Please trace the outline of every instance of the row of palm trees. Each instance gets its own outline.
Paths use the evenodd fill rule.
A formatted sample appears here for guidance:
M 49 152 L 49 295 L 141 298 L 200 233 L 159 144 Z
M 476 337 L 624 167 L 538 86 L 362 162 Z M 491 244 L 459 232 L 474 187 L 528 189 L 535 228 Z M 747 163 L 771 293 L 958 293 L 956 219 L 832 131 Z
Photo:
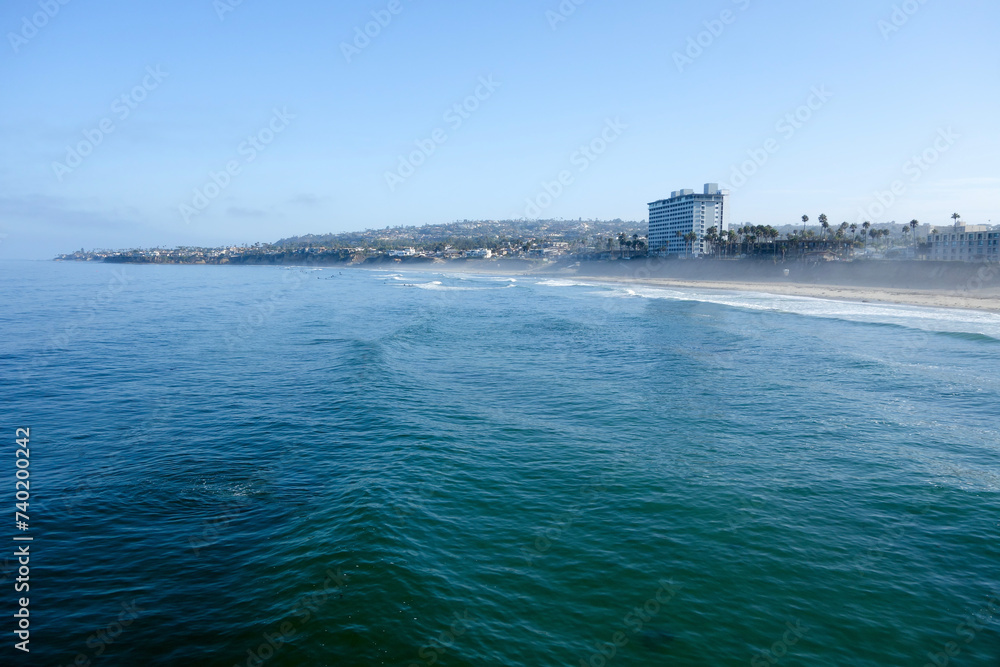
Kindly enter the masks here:
M 860 226 L 865 248 L 867 250 L 868 238 L 879 239 L 890 234 L 890 229 L 875 229 L 869 221 L 864 221 Z M 846 231 L 851 231 L 852 239 L 852 246 L 857 244 L 857 232 L 859 224 L 843 222 L 837 229 L 834 235 L 835 240 L 846 241 Z M 904 237 L 910 235 L 912 239 L 914 250 L 916 249 L 916 230 L 920 223 L 914 218 L 902 230 Z M 828 218 L 824 213 L 818 217 L 823 233 L 822 239 L 826 240 L 831 227 Z M 809 219 L 808 214 L 801 217 L 803 224 L 803 236 L 809 236 L 805 226 Z M 956 213 L 951 217 L 957 221 L 961 217 Z
M 776 240 L 781 236 L 780 231 L 769 225 L 745 225 L 734 230 L 728 230 L 720 234 L 718 227 L 709 227 L 703 238 L 693 231 L 685 233 L 677 231 L 676 236 L 685 242 L 685 256 L 691 251 L 701 238 L 710 244 L 713 255 L 731 254 L 734 247 L 740 248 L 740 252 L 748 252 L 751 248 L 758 249 L 761 243 L 771 242 L 775 255 L 777 251 Z M 860 224 L 844 222 L 834 228 L 825 214 L 820 214 L 818 218 L 821 230 L 820 240 L 839 242 L 844 247 L 856 247 L 862 241 L 866 252 L 870 238 L 875 244 L 892 233 L 888 228 L 873 228 L 871 221 L 865 221 Z M 621 257 L 625 250 L 644 252 L 646 248 L 645 243 L 634 233 L 630 240 L 625 233 L 620 233 L 617 238 L 607 238 L 607 251 L 612 252 L 613 243 L 616 239 Z M 803 230 L 790 232 L 787 237 L 789 245 L 796 246 L 816 240 L 817 236 L 813 230 L 807 229 L 806 225 L 810 219 L 807 214 L 801 217 Z M 904 238 L 909 237 L 915 250 L 917 241 L 916 230 L 920 223 L 914 218 L 902 230 Z M 957 212 L 950 217 L 957 223 L 961 217 Z M 861 239 L 857 238 L 860 229 Z
M 871 222 L 867 221 L 860 224 L 843 222 L 834 228 L 825 214 L 821 214 L 818 219 L 821 227 L 820 236 L 805 226 L 809 219 L 808 215 L 802 215 L 803 230 L 790 232 L 787 237 L 790 247 L 817 240 L 838 242 L 845 248 L 858 246 L 863 240 L 865 251 L 870 238 L 875 243 L 892 233 L 889 229 L 873 227 Z M 749 252 L 751 248 L 758 250 L 761 243 L 772 243 L 772 249 L 777 255 L 777 246 L 774 242 L 781 236 L 780 231 L 769 225 L 745 225 L 734 230 L 730 230 L 720 233 L 717 227 L 713 226 L 707 230 L 704 238 L 711 246 L 713 255 L 731 254 L 734 246 L 740 248 L 740 252 Z M 903 229 L 904 238 L 908 235 L 916 248 L 916 230 L 920 223 L 914 218 Z M 677 232 L 677 236 L 685 241 L 686 249 L 693 246 L 701 237 L 693 231 L 685 234 Z M 860 229 L 861 239 L 857 238 Z M 953 218 L 958 219 L 957 214 Z
M 616 246 L 620 257 L 625 257 L 628 251 L 628 257 L 645 254 L 647 248 L 647 244 L 645 240 L 640 238 L 637 234 L 632 234 L 630 238 L 625 232 L 620 232 L 616 237 L 612 236 L 607 238 L 599 236 L 595 239 L 597 248 L 601 248 L 606 247 L 609 255 L 613 256 L 614 250 Z
M 761 242 L 773 242 L 781 235 L 776 228 L 769 225 L 746 225 L 734 230 L 728 230 L 720 233 L 717 226 L 713 226 L 708 229 L 704 238 L 710 245 L 714 254 L 720 254 L 724 251 L 727 255 L 731 254 L 733 246 L 737 246 L 741 248 L 746 245 L 748 250 L 751 246 L 757 248 Z M 687 241 L 690 236 L 692 243 L 697 241 L 698 235 L 692 231 L 682 237 Z

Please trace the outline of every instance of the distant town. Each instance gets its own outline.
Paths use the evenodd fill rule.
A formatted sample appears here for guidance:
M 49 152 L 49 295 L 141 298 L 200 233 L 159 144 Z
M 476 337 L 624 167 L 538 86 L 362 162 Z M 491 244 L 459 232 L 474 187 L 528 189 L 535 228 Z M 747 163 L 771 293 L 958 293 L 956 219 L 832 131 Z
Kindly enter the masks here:
M 673 191 L 670 197 L 649 203 L 649 221 L 607 220 L 464 220 L 451 223 L 290 237 L 273 242 L 205 248 L 195 247 L 78 250 L 56 256 L 56 261 L 97 261 L 113 263 L 189 264 L 287 264 L 291 263 L 358 264 L 389 262 L 427 262 L 469 259 L 486 260 L 505 258 L 539 262 L 565 260 L 611 261 L 656 256 L 670 259 L 767 260 L 775 262 L 881 260 L 1000 261 L 1000 225 L 967 224 L 957 212 L 948 220 L 931 224 L 915 220 L 883 223 L 830 221 L 824 213 L 812 220 L 808 214 L 791 224 L 777 226 L 729 223 L 729 192 L 709 182 L 700 194 L 688 189 Z

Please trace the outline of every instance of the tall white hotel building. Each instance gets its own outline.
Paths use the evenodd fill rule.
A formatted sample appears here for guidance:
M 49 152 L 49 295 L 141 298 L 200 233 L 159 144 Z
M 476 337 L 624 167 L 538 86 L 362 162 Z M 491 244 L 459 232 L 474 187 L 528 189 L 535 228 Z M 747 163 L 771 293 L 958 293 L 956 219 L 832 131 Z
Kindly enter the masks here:
M 649 214 L 648 247 L 651 254 L 669 255 L 683 255 L 689 250 L 696 256 L 708 251 L 708 244 L 703 240 L 708 228 L 715 226 L 720 234 L 729 230 L 729 190 L 720 190 L 717 183 L 709 183 L 704 185 L 704 194 L 696 194 L 690 189 L 674 191 L 669 199 L 649 203 Z M 694 231 L 698 236 L 698 240 L 689 248 L 687 242 L 677 235 L 677 231 L 682 235 Z

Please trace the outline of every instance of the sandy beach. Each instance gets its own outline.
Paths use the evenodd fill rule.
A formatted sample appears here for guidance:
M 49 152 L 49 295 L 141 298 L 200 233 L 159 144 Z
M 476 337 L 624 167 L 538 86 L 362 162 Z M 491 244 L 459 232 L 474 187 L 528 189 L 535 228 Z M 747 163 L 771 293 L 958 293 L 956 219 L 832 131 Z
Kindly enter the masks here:
M 974 292 L 960 295 L 943 291 L 825 285 L 810 285 L 791 283 L 751 283 L 727 281 L 702 281 L 659 279 L 638 279 L 611 277 L 602 277 L 597 280 L 617 283 L 663 287 L 693 288 L 761 292 L 770 294 L 840 300 L 869 303 L 887 303 L 931 307 L 976 310 L 1000 313 L 1000 290 Z M 562 274 L 562 278 L 575 279 Z M 594 279 L 578 278 L 582 281 Z
M 433 266 L 456 272 L 487 273 L 541 277 L 545 276 L 584 282 L 601 282 L 664 287 L 760 292 L 772 294 L 869 303 L 882 303 L 971 310 L 1000 313 L 1000 269 L 987 265 L 952 262 L 858 262 L 813 266 L 789 265 L 791 278 L 783 276 L 785 266 L 760 263 L 664 262 L 642 260 L 618 262 L 555 263 L 540 265 L 508 260 L 457 262 Z

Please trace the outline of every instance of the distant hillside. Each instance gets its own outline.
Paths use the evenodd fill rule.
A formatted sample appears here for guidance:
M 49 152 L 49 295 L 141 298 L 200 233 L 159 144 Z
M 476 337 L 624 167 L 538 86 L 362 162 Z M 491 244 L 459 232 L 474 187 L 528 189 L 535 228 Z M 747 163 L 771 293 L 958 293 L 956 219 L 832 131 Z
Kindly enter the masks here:
M 306 245 L 329 246 L 363 246 L 379 242 L 395 245 L 410 243 L 418 244 L 445 242 L 458 239 L 474 240 L 483 239 L 539 239 L 568 241 L 593 236 L 613 237 L 621 233 L 646 235 L 646 221 L 626 221 L 616 219 L 611 221 L 597 220 L 550 220 L 528 221 L 519 220 L 489 221 L 474 221 L 466 220 L 443 224 L 431 224 L 420 226 L 400 226 L 346 233 L 310 234 L 285 238 L 277 241 L 272 245 L 293 247 Z

